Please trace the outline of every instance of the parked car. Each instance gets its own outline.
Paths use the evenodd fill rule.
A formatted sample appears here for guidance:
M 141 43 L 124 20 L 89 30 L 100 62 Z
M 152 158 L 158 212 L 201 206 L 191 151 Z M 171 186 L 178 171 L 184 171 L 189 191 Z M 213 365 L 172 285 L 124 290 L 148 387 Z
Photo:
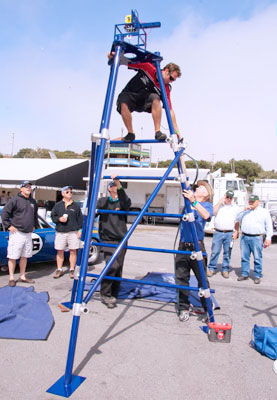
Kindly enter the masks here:
M 56 250 L 54 249 L 55 231 L 54 227 L 52 226 L 44 219 L 39 215 L 38 218 L 40 227 L 32 233 L 33 251 L 33 256 L 29 260 L 29 262 L 37 262 L 54 261 L 56 258 Z M 0 266 L 4 266 L 8 264 L 7 251 L 9 232 L 4 230 L 2 222 L 1 215 L 3 207 L 0 207 Z M 93 228 L 92 243 L 90 249 L 88 264 L 90 265 L 96 263 L 99 257 L 100 252 L 100 248 L 93 245 L 94 240 L 95 241 L 99 242 L 100 240 L 98 232 L 98 224 Z

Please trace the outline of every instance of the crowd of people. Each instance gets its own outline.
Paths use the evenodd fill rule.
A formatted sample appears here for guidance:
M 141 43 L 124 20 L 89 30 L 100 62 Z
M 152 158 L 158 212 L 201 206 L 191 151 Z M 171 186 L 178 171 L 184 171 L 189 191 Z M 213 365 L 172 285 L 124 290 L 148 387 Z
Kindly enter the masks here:
M 238 281 L 248 280 L 250 272 L 250 258 L 252 252 L 254 260 L 254 284 L 260 284 L 262 276 L 262 250 L 271 244 L 271 238 L 273 233 L 271 219 L 268 211 L 260 206 L 258 196 L 250 195 L 248 205 L 241 211 L 235 204 L 233 190 L 227 190 L 223 198 L 213 206 L 213 190 L 207 181 L 198 181 L 195 190 L 184 190 L 182 194 L 190 202 L 199 249 L 203 253 L 203 266 L 208 285 L 208 279 L 214 276 L 217 270 L 219 256 L 223 248 L 222 274 L 223 278 L 229 278 L 232 244 L 240 235 L 241 263 L 241 272 Z M 21 183 L 18 195 L 11 198 L 4 207 L 2 211 L 2 220 L 4 228 L 9 231 L 9 238 L 7 252 L 9 275 L 9 287 L 15 287 L 17 282 L 31 284 L 36 283 L 25 275 L 28 258 L 32 257 L 32 231 L 38 227 L 38 209 L 36 201 L 32 197 L 32 184 L 28 180 Z M 76 264 L 83 222 L 83 217 L 80 207 L 72 198 L 72 185 L 61 188 L 62 200 L 56 203 L 51 212 L 51 216 L 56 228 L 55 243 L 57 267 L 53 278 L 57 279 L 63 276 L 64 251 L 67 247 L 70 253 L 69 258 L 69 277 L 74 279 L 74 271 Z M 104 259 L 107 264 L 117 247 L 127 232 L 127 220 L 126 215 L 113 213 L 100 213 L 99 230 L 101 241 L 116 247 L 104 247 Z M 128 211 L 131 205 L 131 201 L 115 174 L 108 186 L 109 195 L 98 200 L 97 209 L 117 211 Z M 176 285 L 189 286 L 190 273 L 191 269 L 197 278 L 199 287 L 203 287 L 203 276 L 200 272 L 198 261 L 190 257 L 190 253 L 181 254 L 177 253 L 175 261 L 175 267 Z M 103 303 L 109 308 L 115 308 L 120 287 L 120 281 L 115 281 L 104 279 L 101 284 L 100 296 Z M 180 225 L 180 240 L 178 250 L 191 252 L 195 250 L 195 240 L 189 220 L 182 219 Z M 180 321 L 188 321 L 190 313 L 189 291 L 180 289 L 178 293 L 178 315 Z M 209 263 L 204 243 L 204 226 L 214 216 L 215 231 L 213 236 L 211 252 Z M 123 265 L 127 249 L 123 249 L 111 266 L 107 274 L 114 277 L 122 277 Z M 16 282 L 14 275 L 17 261 L 19 259 L 19 277 Z M 204 312 L 207 312 L 206 300 L 202 296 L 201 301 Z

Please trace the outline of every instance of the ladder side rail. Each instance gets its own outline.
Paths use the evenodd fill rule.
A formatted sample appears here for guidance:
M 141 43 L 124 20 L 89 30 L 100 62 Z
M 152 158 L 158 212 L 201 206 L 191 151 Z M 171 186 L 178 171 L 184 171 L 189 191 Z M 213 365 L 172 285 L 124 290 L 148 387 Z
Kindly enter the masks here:
M 203 261 L 198 259 L 197 261 L 201 278 L 202 282 L 203 289 L 205 290 L 209 289 L 209 288 L 205 272 L 204 264 Z M 189 225 L 190 227 L 196 253 L 199 253 L 200 251 L 196 229 L 194 221 L 189 221 Z M 213 313 L 211 300 L 210 297 L 205 298 L 209 316 L 209 320 L 214 323 L 214 317 Z M 192 212 L 191 205 L 190 201 L 186 198 L 184 196 L 185 209 L 188 214 Z M 183 172 L 183 167 L 181 161 L 179 160 L 177 164 L 179 172 Z M 181 182 L 182 190 L 188 189 L 187 188 L 185 182 Z M 202 255 L 204 254 L 203 252 Z
M 160 67 L 160 60 L 155 60 L 157 75 L 161 90 L 163 103 L 164 105 L 168 123 L 170 132 L 171 135 L 175 135 L 174 130 L 173 124 L 169 107 L 168 100 L 166 95 L 165 86 L 163 80 L 162 73 Z M 209 289 L 205 273 L 204 265 L 202 260 L 197 260 L 198 264 L 203 287 L 204 290 Z M 198 242 L 198 239 L 194 222 L 190 222 L 190 227 L 191 231 L 196 252 L 198 253 L 200 250 Z M 214 318 L 212 308 L 211 301 L 209 297 L 207 297 L 206 300 L 210 321 L 213 322 Z M 189 200 L 185 198 L 185 208 L 187 213 L 191 213 L 191 208 Z M 180 158 L 177 163 L 178 170 L 180 175 L 184 173 Z M 185 183 L 181 181 L 182 190 L 186 189 Z M 175 146 L 173 146 L 173 150 L 175 153 Z
M 172 170 L 177 161 L 178 161 L 184 150 L 182 147 L 177 153 L 174 159 L 171 163 L 160 182 L 159 182 L 151 195 L 147 201 L 139 214 L 120 243 L 113 255 L 109 261 L 103 269 L 94 287 L 90 289 L 88 293 L 84 299 L 84 303 L 87 303 L 92 296 L 103 279 L 104 276 L 116 258 L 120 253 L 126 243 L 145 213 L 148 208 L 157 194 Z
M 70 339 L 69 343 L 68 354 L 64 378 L 64 386 L 67 387 L 71 385 L 72 379 L 72 372 L 75 353 L 77 340 L 78 331 L 80 319 L 81 307 L 87 269 L 88 258 L 89 254 L 90 244 L 92 232 L 95 216 L 95 211 L 98 191 L 102 168 L 99 164 L 96 166 L 95 181 L 95 186 L 92 192 L 92 198 L 90 203 L 90 207 L 88 215 L 86 232 L 85 233 L 84 246 L 81 265 L 80 273 L 77 290 L 76 301 L 73 306 L 73 318 Z M 102 139 L 99 152 L 99 159 L 103 159 L 104 155 L 105 147 L 106 143 L 106 139 Z
M 103 112 L 101 122 L 100 129 L 100 133 L 102 133 L 103 129 L 108 129 L 109 127 L 110 120 L 115 90 L 118 73 L 119 68 L 120 64 L 120 58 L 122 51 L 122 47 L 121 45 L 117 45 L 115 49 L 115 53 L 113 61 L 111 64 L 110 76 L 109 79 L 106 95 Z
M 80 319 L 81 307 L 82 300 L 85 282 L 85 277 L 87 270 L 87 266 L 92 232 L 95 216 L 95 212 L 101 176 L 102 170 L 102 165 L 106 144 L 106 134 L 109 127 L 112 105 L 112 101 L 114 97 L 114 94 L 120 61 L 121 47 L 117 45 L 114 61 L 111 67 L 111 71 L 109 79 L 101 124 L 101 140 L 98 152 L 95 171 L 94 186 L 92 191 L 91 189 L 91 198 L 87 222 L 87 226 L 85 234 L 84 246 L 79 281 L 77 291 L 76 302 L 73 307 L 73 317 L 72 326 L 69 344 L 67 361 L 64 378 L 64 386 L 67 387 L 71 385 L 72 379 L 72 372 L 76 347 L 77 338 Z M 93 178 L 90 175 L 90 186 Z
M 170 132 L 170 136 L 174 134 L 174 128 L 171 116 L 169 105 L 166 93 L 165 86 L 162 75 L 162 72 L 160 66 L 160 60 L 155 60 L 154 63 L 156 68 L 158 80 L 159 81 L 162 97 L 162 101 L 164 106 L 167 119 L 169 127 Z

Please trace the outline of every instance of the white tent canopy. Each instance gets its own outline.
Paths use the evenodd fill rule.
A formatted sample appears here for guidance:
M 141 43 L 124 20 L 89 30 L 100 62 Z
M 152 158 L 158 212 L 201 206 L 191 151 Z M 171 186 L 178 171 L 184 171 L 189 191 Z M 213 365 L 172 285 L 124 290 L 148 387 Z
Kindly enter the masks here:
M 66 185 L 72 185 L 74 189 L 84 190 L 87 188 L 83 178 L 88 176 L 89 160 L 79 159 L 36 159 L 4 158 L 0 158 L 0 186 L 13 187 L 20 184 L 23 180 L 28 180 L 38 187 L 43 187 L 60 188 Z

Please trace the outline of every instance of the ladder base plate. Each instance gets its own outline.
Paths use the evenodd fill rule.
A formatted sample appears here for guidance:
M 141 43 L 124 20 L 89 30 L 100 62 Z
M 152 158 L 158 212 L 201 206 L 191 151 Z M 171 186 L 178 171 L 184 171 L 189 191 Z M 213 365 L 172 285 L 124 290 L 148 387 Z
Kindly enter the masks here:
M 71 384 L 65 387 L 64 382 L 64 376 L 63 376 L 49 388 L 46 392 L 61 396 L 66 398 L 70 397 L 73 392 L 81 385 L 86 378 L 84 377 L 79 376 L 75 375 L 72 375 L 72 380 Z

